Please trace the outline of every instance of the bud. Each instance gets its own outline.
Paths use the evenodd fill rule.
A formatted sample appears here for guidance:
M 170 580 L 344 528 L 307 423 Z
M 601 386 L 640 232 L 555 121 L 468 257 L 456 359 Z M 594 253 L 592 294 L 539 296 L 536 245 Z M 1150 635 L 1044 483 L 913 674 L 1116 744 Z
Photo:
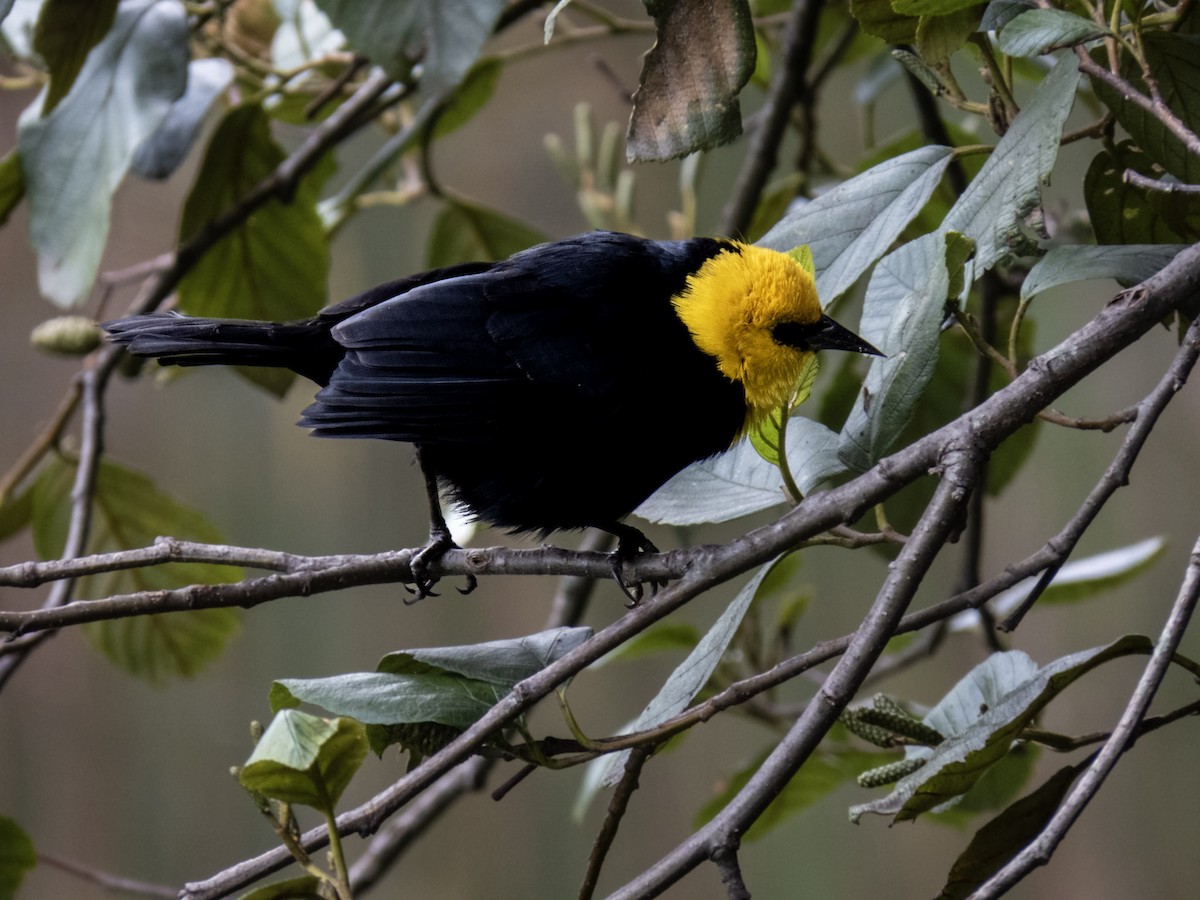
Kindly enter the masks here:
M 30 336 L 30 342 L 36 348 L 47 353 L 66 356 L 83 356 L 95 350 L 101 344 L 101 334 L 94 320 L 84 316 L 62 316 L 45 321 L 34 328 Z

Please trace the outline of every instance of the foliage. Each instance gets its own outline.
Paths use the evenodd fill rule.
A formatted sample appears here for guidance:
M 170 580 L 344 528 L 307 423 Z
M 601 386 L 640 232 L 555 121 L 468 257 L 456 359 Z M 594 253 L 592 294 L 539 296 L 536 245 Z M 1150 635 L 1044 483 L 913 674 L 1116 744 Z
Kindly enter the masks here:
M 0 689 L 53 629 L 77 626 L 121 670 L 156 683 L 197 673 L 223 653 L 243 606 L 361 584 L 406 580 L 409 556 L 309 557 L 227 546 L 206 516 L 105 452 L 104 394 L 115 373 L 139 374 L 93 327 L 116 278 L 102 270 L 128 180 L 185 184 L 185 199 L 153 223 L 163 257 L 133 271 L 143 281 L 135 309 L 279 320 L 307 318 L 323 307 L 340 229 L 370 207 L 398 230 L 428 211 L 427 265 L 501 259 L 551 236 L 494 197 L 470 199 L 433 174 L 447 142 L 506 101 L 503 82 L 525 58 L 569 59 L 577 46 L 638 38 L 647 47 L 625 134 L 581 103 L 569 114 L 574 146 L 547 134 L 545 161 L 590 226 L 677 237 L 719 231 L 797 254 L 827 307 L 861 308 L 860 334 L 887 357 L 809 367 L 785 408 L 728 452 L 678 472 L 636 512 L 645 520 L 692 529 L 757 515 L 768 523 L 728 542 L 633 561 L 635 573 L 670 585 L 610 625 L 594 630 L 565 617 L 526 637 L 388 653 L 373 670 L 273 681 L 270 722 L 237 775 L 283 846 L 213 878 L 225 894 L 247 886 L 290 857 L 305 872 L 245 896 L 352 896 L 343 837 L 374 832 L 406 802 L 428 790 L 413 835 L 453 800 L 455 763 L 524 764 L 520 777 L 588 764 L 576 812 L 613 789 L 581 896 L 587 896 L 639 781 L 700 722 L 742 714 L 762 725 L 710 797 L 693 796 L 689 838 L 626 887 L 623 897 L 655 893 L 707 857 L 737 891 L 739 872 L 715 850 L 767 834 L 849 784 L 890 791 L 849 811 L 964 826 L 992 813 L 944 876 L 941 897 L 992 896 L 1029 870 L 1028 844 L 1060 837 L 1057 812 L 1091 797 L 1120 752 L 1143 734 L 1195 713 L 1196 703 L 1148 720 L 1145 706 L 1170 662 L 1196 675 L 1197 665 L 1176 649 L 1196 594 L 1194 560 L 1159 640 L 1113 633 L 1091 651 L 1068 645 L 1042 666 L 997 632 L 981 643 L 990 652 L 922 715 L 915 699 L 885 695 L 847 708 L 863 681 L 926 662 L 946 634 L 972 641 L 998 616 L 1010 632 L 1030 605 L 1118 596 L 1166 555 L 1166 540 L 1137 531 L 1124 546 L 1070 560 L 1197 360 L 1193 327 L 1151 395 L 1093 419 L 1066 416 L 1051 404 L 1160 321 L 1189 328 L 1200 228 L 1200 20 L 1193 3 L 919 0 L 777 2 L 650 0 L 636 19 L 597 4 L 443 0 L 28 0 L 0 3 L 6 88 L 26 104 L 0 164 L 0 222 L 10 234 L 20 210 L 49 317 L 33 338 L 38 349 L 83 360 L 66 400 L 0 477 L 0 542 L 27 541 L 41 560 L 0 569 L 0 585 L 50 588 L 41 610 L 0 610 L 0 629 L 19 637 L 0 648 Z M 1021 560 L 985 552 L 996 498 L 1040 465 L 1034 437 L 1048 427 L 1115 432 L 1112 464 L 1057 535 L 1039 518 L 1030 539 L 1045 546 Z M 1133 694 L 1107 745 L 1045 777 L 1035 748 L 1073 752 L 1111 737 L 1074 738 L 1044 728 L 1042 714 L 1066 689 L 1116 660 L 1145 656 L 1148 691 Z M 855 635 L 796 646 L 809 609 L 840 592 L 803 581 L 802 561 L 819 545 L 881 552 L 890 561 L 873 606 Z M 1034 325 L 1062 287 L 1101 278 L 1137 288 L 1099 316 L 1165 299 L 1159 313 L 1122 330 L 1077 320 L 1062 345 L 1034 360 Z M 589 735 L 567 697 L 573 678 L 600 681 L 664 661 L 669 672 L 622 706 L 629 723 L 610 736 Z M 518 571 L 594 577 L 608 564 L 586 554 L 496 549 L 446 556 L 442 575 Z M 408 753 L 409 773 L 367 805 L 337 813 L 369 750 L 395 746 Z M 864 137 L 851 154 L 830 149 L 828 78 L 855 79 Z M 901 619 L 937 556 L 961 537 L 961 581 L 948 601 Z M 12 896 L 35 861 L 31 841 L 12 820 L 0 816 L 0 897 Z M 705 626 L 663 616 L 742 573 L 752 574 Z M 903 133 L 874 138 L 883 95 L 912 107 Z M 784 691 L 837 657 L 813 701 Z M 645 185 L 673 163 L 678 210 Z M 292 378 L 248 369 L 243 376 L 281 398 Z M 292 806 L 317 809 L 323 828 L 302 833 Z M 563 718 L 527 712 L 554 692 Z M 412 835 L 398 829 L 397 851 L 370 849 L 391 866 Z M 332 845 L 328 870 L 310 856 L 322 841 Z M 1045 202 L 1051 180 L 1073 200 Z M 737 178 L 709 176 L 732 158 Z M 245 578 L 242 565 L 274 571 Z

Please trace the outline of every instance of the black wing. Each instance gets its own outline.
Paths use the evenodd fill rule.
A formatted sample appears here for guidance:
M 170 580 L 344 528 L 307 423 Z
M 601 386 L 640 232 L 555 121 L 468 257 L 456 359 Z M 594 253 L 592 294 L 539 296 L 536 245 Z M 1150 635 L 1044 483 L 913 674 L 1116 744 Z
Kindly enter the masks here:
M 683 383 L 702 355 L 692 345 L 668 300 L 683 287 L 687 275 L 725 245 L 708 240 L 662 243 L 603 231 L 533 248 L 483 271 L 424 284 L 351 315 L 333 329 L 333 338 L 347 350 L 344 358 L 301 422 L 323 436 L 377 437 L 421 443 L 459 443 L 495 439 L 497 433 L 527 427 L 533 416 L 550 416 L 564 404 L 601 398 L 636 398 L 650 388 L 667 392 Z

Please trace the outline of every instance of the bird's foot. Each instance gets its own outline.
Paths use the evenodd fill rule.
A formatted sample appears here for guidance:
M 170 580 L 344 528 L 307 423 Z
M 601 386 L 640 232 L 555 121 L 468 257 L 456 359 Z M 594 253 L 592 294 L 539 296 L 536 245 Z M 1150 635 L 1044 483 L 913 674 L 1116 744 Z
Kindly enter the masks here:
M 410 604 L 415 603 L 427 597 L 439 596 L 433 589 L 441 577 L 429 575 L 429 567 L 440 560 L 448 550 L 459 549 L 448 532 L 435 529 L 431 531 L 429 542 L 414 554 L 410 562 L 410 569 L 415 587 L 411 589 L 414 596 L 404 602 Z M 477 586 L 478 582 L 474 574 L 466 574 L 466 586 L 458 589 L 463 596 L 471 593 Z
M 624 576 L 624 565 L 646 554 L 661 552 L 640 530 L 631 526 L 619 524 L 609 530 L 618 537 L 618 543 L 616 549 L 610 553 L 609 559 L 614 579 L 628 599 L 627 607 L 632 608 L 638 605 L 643 596 L 643 583 L 628 584 Z M 661 587 L 665 587 L 667 581 L 649 581 L 651 596 Z

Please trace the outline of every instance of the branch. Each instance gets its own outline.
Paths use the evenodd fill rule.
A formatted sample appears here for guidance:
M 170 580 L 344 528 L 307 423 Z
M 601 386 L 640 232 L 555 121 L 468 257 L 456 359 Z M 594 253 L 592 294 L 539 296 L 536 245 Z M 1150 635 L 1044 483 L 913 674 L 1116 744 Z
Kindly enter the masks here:
M 1127 484 L 1134 463 L 1162 413 L 1170 401 L 1183 386 L 1200 356 L 1200 319 L 1192 323 L 1171 367 L 1152 392 L 1137 405 L 1136 419 L 1123 441 L 1120 449 L 1078 511 L 1061 531 L 1048 542 L 1044 550 L 1051 558 L 1028 596 L 998 627 L 1003 631 L 1012 631 L 1049 585 L 1086 531 L 1107 502 L 1119 488 Z
M 811 62 L 823 0 L 800 0 L 795 7 L 785 33 L 785 50 L 781 65 L 774 75 L 762 113 L 762 120 L 752 138 L 729 204 L 724 211 L 721 233 L 733 236 L 746 233 L 765 186 L 777 162 L 778 151 L 793 108 L 804 87 L 805 74 Z
M 656 896 L 704 861 L 722 852 L 725 856 L 807 759 L 846 706 L 884 648 L 933 561 L 958 527 L 985 457 L 979 444 L 969 441 L 948 447 L 942 460 L 943 475 L 934 496 L 908 542 L 903 547 L 875 601 L 844 654 L 792 728 L 746 784 L 716 817 L 627 885 L 610 895 L 614 898 L 643 898 Z
M 1037 411 L 1160 322 L 1168 312 L 1193 302 L 1200 290 L 1200 244 L 1181 251 L 1168 266 L 1140 286 L 1119 295 L 1092 320 L 1053 349 L 1034 360 L 1019 377 L 971 412 L 885 459 L 855 480 L 809 497 L 777 521 L 752 531 L 729 545 L 697 549 L 693 565 L 683 577 L 597 633 L 593 638 L 521 683 L 460 736 L 365 805 L 338 817 L 339 832 L 369 834 L 398 810 L 475 751 L 488 738 L 591 663 L 708 589 L 772 558 L 777 551 L 846 521 L 927 472 L 947 446 L 957 446 L 970 437 L 973 446 L 992 448 L 1035 415 Z M 195 900 L 225 896 L 286 865 L 290 858 L 284 850 L 272 850 L 184 888 L 183 897 Z M 324 829 L 315 829 L 302 836 L 302 844 L 310 850 L 325 845 Z M 440 572 L 449 575 L 451 562 Z
M 1158 97 L 1151 98 L 1137 90 L 1130 82 L 1095 62 L 1083 47 L 1075 47 L 1080 70 L 1094 79 L 1104 82 L 1120 93 L 1125 101 L 1133 103 L 1152 115 L 1169 131 L 1183 143 L 1189 153 L 1200 157 L 1200 137 L 1194 132 Z
M 1111 735 L 1039 836 L 973 894 L 974 900 L 989 900 L 999 897 L 1037 866 L 1047 863 L 1059 843 L 1100 788 L 1109 773 L 1136 736 L 1139 727 L 1180 643 L 1200 598 L 1200 538 L 1193 548 L 1179 592 L 1151 656 L 1127 705 Z

